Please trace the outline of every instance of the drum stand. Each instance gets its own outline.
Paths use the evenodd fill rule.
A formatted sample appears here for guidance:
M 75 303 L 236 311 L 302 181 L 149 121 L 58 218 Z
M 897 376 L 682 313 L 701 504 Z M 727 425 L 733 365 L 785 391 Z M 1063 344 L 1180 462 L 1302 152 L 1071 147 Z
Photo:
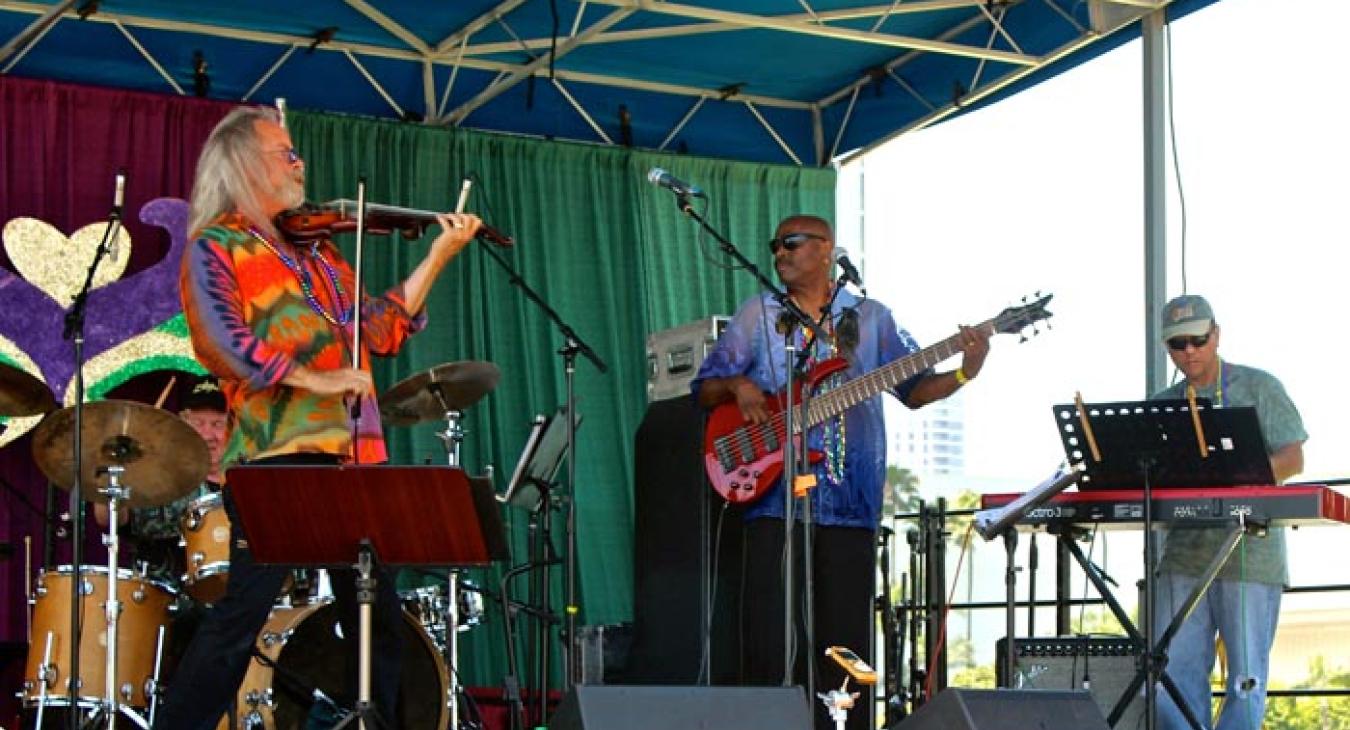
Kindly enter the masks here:
M 451 725 L 449 730 L 460 730 L 459 700 L 463 690 L 458 674 L 458 641 L 457 636 L 459 621 L 458 598 L 458 572 L 452 568 L 447 574 L 447 591 L 446 642 L 443 653 L 449 669 L 449 692 L 448 703 Z M 448 407 L 438 388 L 436 394 L 445 410 L 443 416 L 446 422 L 446 429 L 435 434 L 444 443 L 448 467 L 461 468 L 461 448 L 465 433 L 461 425 L 462 411 Z
M 446 430 L 434 434 L 443 441 L 446 450 L 448 466 L 457 468 L 461 466 L 460 453 L 465 434 L 460 422 L 464 413 L 458 410 L 447 408 L 443 416 L 446 422 Z
M 125 467 L 114 464 L 105 468 L 110 482 L 107 487 L 100 488 L 99 492 L 108 498 L 108 526 L 104 541 L 108 555 L 108 575 L 105 608 L 106 635 L 104 700 L 100 709 L 106 716 L 108 730 L 115 730 L 118 713 L 124 714 L 141 727 L 148 729 L 153 723 L 157 701 L 163 645 L 163 632 L 161 627 L 156 653 L 154 674 L 147 689 L 147 695 L 151 698 L 148 718 L 143 718 L 129 706 L 118 706 L 117 666 L 119 638 L 119 618 L 123 607 L 118 597 L 120 540 L 117 527 L 119 523 L 119 505 L 130 497 L 131 489 L 119 483 Z

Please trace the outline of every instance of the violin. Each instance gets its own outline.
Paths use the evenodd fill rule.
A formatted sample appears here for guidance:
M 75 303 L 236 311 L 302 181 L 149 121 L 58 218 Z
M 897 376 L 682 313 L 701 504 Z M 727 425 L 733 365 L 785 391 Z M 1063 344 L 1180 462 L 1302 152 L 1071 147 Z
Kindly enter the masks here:
M 349 199 L 339 199 L 318 205 L 309 204 L 278 215 L 278 224 L 283 233 L 292 240 L 305 241 L 331 237 L 335 233 L 355 232 L 357 225 L 357 202 Z M 365 207 L 365 232 L 380 235 L 388 235 L 398 231 L 406 241 L 422 237 L 429 226 L 438 223 L 436 212 L 368 202 Z M 514 239 L 483 222 L 475 236 L 498 246 L 512 247 Z

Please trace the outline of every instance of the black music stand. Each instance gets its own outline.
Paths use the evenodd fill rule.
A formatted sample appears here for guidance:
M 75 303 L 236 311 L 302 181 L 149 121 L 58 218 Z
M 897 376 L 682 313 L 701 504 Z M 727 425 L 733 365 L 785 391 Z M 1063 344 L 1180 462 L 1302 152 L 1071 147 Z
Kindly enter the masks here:
M 538 414 L 533 420 L 530 433 L 505 491 L 497 500 L 530 512 L 531 556 L 529 561 L 508 571 L 502 582 L 504 626 L 508 642 L 508 659 L 511 665 L 507 685 L 508 702 L 512 704 L 511 727 L 515 728 L 524 709 L 518 688 L 516 654 L 512 641 L 514 625 L 509 607 L 509 579 L 526 572 L 537 571 L 531 578 L 529 604 L 533 610 L 529 612 L 537 621 L 534 678 L 537 702 L 536 716 L 541 723 L 547 714 L 549 645 L 551 626 L 557 622 L 550 611 L 552 602 L 549 568 L 559 562 L 552 556 L 552 493 L 556 484 L 555 479 L 569 448 L 569 433 L 566 426 L 568 406 L 563 404 L 551 415 Z M 572 436 L 581 427 L 582 415 L 576 412 Z
M 1234 524 L 1221 547 L 1163 633 L 1154 640 L 1154 587 L 1156 562 L 1153 534 L 1153 483 L 1158 479 L 1169 488 L 1195 486 L 1231 486 L 1275 483 L 1254 407 L 1215 408 L 1208 399 L 1196 399 L 1194 409 L 1188 400 L 1159 400 L 1054 406 L 1055 419 L 1069 462 L 1085 471 L 1079 490 L 1143 488 L 1145 551 L 1143 630 L 1142 634 L 1113 596 L 1100 570 L 1086 558 L 1068 532 L 1060 532 L 1060 542 L 1075 559 L 1138 648 L 1142 660 L 1137 672 L 1107 718 L 1113 727 L 1141 686 L 1145 688 L 1146 729 L 1153 730 L 1156 716 L 1155 684 L 1161 683 L 1191 727 L 1198 730 L 1202 727 L 1165 669 L 1169 644 L 1248 532 L 1263 532 L 1265 526 L 1244 513 L 1190 523 Z
M 1274 484 L 1274 478 L 1254 407 L 1214 407 L 1208 399 L 1197 398 L 1196 406 L 1207 448 L 1207 457 L 1201 458 L 1190 404 L 1185 399 L 1084 404 L 1089 427 L 1101 454 L 1101 461 L 1093 459 L 1079 409 L 1074 403 L 1053 406 L 1061 440 L 1070 464 L 1084 471 L 1078 490 L 1138 489 L 1140 485 L 1141 458 L 1150 458 L 1149 471 L 1158 487 L 1212 487 Z
M 359 573 L 356 583 L 360 615 L 358 700 L 354 712 L 336 726 L 341 729 L 356 721 L 359 727 L 392 727 L 378 717 L 370 698 L 371 611 L 375 598 L 374 565 L 377 559 L 392 566 L 451 567 L 483 566 L 509 558 L 505 536 L 489 483 L 470 480 L 461 469 L 437 466 L 320 466 L 272 465 L 235 467 L 228 471 L 227 481 L 243 533 L 258 564 L 312 567 L 356 567 Z
M 562 406 L 554 415 L 537 415 L 533 421 L 531 430 L 506 490 L 498 499 L 504 503 L 530 511 L 537 511 L 547 498 L 567 450 L 566 406 Z M 580 428 L 582 417 L 578 412 L 575 421 L 576 430 Z

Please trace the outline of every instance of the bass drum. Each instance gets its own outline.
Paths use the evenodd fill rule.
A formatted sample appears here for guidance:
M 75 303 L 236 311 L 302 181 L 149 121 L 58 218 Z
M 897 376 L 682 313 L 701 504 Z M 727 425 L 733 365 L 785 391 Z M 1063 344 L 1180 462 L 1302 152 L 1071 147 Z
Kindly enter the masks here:
M 255 644 L 260 653 L 280 668 L 279 673 L 254 656 L 238 693 L 236 727 L 275 730 L 304 730 L 308 727 L 327 727 L 335 721 L 333 709 L 314 702 L 299 684 L 317 688 L 337 702 L 353 701 L 357 694 L 353 685 L 358 652 L 354 637 L 350 643 L 342 638 L 335 605 L 330 601 L 274 609 Z M 405 612 L 400 692 L 400 721 L 393 725 L 399 730 L 446 730 L 449 717 L 449 682 L 444 660 L 414 618 Z M 217 730 L 228 730 L 228 718 L 223 718 Z

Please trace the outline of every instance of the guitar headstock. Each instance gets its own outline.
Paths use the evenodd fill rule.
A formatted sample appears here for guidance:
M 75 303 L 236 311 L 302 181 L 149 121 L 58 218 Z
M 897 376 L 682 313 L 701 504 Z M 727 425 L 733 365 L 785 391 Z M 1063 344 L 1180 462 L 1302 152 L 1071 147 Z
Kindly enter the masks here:
M 1030 326 L 1033 336 L 1040 333 L 1035 324 L 1042 321 L 1046 321 L 1054 315 L 1047 310 L 1046 306 L 1053 297 L 1053 293 L 1042 295 L 1039 291 L 1030 297 L 1022 297 L 1022 305 L 1005 308 L 992 322 L 993 329 L 996 333 L 1013 334 L 1021 334 L 1023 342 L 1028 338 L 1024 331 Z

